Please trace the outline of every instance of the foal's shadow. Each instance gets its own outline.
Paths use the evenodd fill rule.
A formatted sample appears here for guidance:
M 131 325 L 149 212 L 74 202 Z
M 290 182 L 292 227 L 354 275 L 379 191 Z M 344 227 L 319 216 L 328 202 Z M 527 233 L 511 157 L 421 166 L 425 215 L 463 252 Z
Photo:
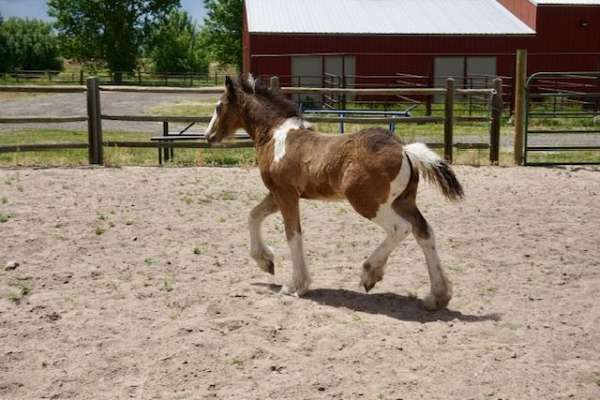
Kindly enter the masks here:
M 500 321 L 500 315 L 496 313 L 480 315 L 469 315 L 456 311 L 445 309 L 437 311 L 426 311 L 421 300 L 411 297 L 390 293 L 377 293 L 369 294 L 341 289 L 331 289 L 322 288 L 311 290 L 302 298 L 324 305 L 335 307 L 343 307 L 351 310 L 374 314 L 378 314 L 405 321 L 415 321 L 423 323 L 438 321 L 451 321 L 455 319 L 466 322 Z M 272 292 L 277 292 L 281 289 L 280 285 L 256 283 L 255 286 L 268 287 Z

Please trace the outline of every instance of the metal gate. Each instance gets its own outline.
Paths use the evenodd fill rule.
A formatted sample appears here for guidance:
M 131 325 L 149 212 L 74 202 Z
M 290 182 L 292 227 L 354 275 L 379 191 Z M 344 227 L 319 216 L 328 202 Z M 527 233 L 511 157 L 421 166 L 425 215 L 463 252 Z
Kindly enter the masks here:
M 524 152 L 524 165 L 577 165 L 600 164 L 600 72 L 541 72 L 530 75 L 526 85 L 526 102 Z

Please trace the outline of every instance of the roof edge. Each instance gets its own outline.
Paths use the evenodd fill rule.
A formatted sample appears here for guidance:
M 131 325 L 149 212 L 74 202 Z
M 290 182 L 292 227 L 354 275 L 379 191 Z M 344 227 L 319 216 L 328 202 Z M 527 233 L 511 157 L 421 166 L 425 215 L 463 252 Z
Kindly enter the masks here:
M 532 32 L 526 33 L 381 33 L 363 32 L 343 33 L 321 32 L 286 32 L 264 31 L 249 31 L 249 35 L 265 35 L 288 36 L 294 35 L 295 36 L 312 36 L 316 35 L 323 36 L 363 36 L 396 37 L 432 36 L 440 37 L 447 36 L 453 36 L 460 37 L 464 36 L 473 37 L 502 37 L 509 36 L 514 37 L 523 36 L 525 37 L 534 36 L 538 33 L 532 30 Z

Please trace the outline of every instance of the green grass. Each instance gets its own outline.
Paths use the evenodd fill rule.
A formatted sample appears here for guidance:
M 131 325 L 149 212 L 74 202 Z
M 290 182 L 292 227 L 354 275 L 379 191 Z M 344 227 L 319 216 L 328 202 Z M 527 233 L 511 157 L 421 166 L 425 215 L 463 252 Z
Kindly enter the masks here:
M 248 166 L 255 165 L 255 157 L 253 148 L 245 148 L 243 149 L 175 149 L 175 162 L 166 165 L 181 166 Z M 0 153 L 0 167 L 28 166 L 75 166 L 88 165 L 88 155 L 86 149 L 67 149 L 46 151 L 14 153 Z M 28 129 L 10 132 L 0 132 L 0 145 L 63 143 L 87 143 L 87 132 L 55 129 L 43 129 L 37 130 Z M 145 149 L 105 147 L 104 152 L 105 164 L 110 167 L 115 167 L 132 165 L 141 166 L 153 166 L 158 165 L 158 158 L 157 149 Z M 104 132 L 104 140 L 117 141 L 135 141 L 148 142 L 154 134 L 119 132 Z
M 9 221 L 10 217 L 10 215 L 0 212 L 0 223 L 5 223 Z
M 254 148 L 242 149 L 175 149 L 175 161 L 164 165 L 171 166 L 256 166 Z M 0 153 L 0 167 L 9 167 L 20 166 L 24 167 L 77 166 L 88 165 L 88 155 L 86 149 L 80 150 L 60 150 L 14 153 Z M 0 132 L 0 146 L 7 145 L 39 143 L 87 143 L 87 132 L 50 129 L 43 130 L 25 130 L 6 133 Z M 109 167 L 132 166 L 158 166 L 157 149 L 115 148 L 104 147 L 105 164 Z M 428 142 L 443 142 L 443 127 L 434 124 L 414 125 L 402 125 L 397 131 L 400 137 L 406 142 L 420 140 Z M 455 149 L 455 162 L 459 164 L 486 165 L 490 153 L 486 150 L 461 150 Z M 485 127 L 477 126 L 468 126 L 460 124 L 456 127 L 457 136 L 463 134 L 470 135 L 469 140 L 484 142 L 488 135 L 485 131 Z M 104 132 L 104 140 L 148 141 L 153 134 L 114 132 Z M 508 165 L 512 164 L 512 154 L 504 148 L 501 152 L 501 164 Z M 337 124 L 319 124 L 317 128 L 330 132 L 337 128 Z M 357 131 L 361 127 L 347 125 L 347 132 Z M 511 128 L 503 128 L 503 134 L 511 134 Z M 436 149 L 438 154 L 442 154 L 442 149 Z M 231 197 L 227 193 L 224 197 Z
M 549 152 L 528 152 L 528 163 L 566 163 L 564 164 L 580 162 L 595 162 L 600 163 L 600 150 L 596 151 L 571 151 Z
M 171 166 L 256 166 L 255 154 L 252 148 L 245 149 L 175 149 L 175 160 L 164 165 Z M 87 149 L 80 150 L 61 150 L 15 153 L 0 153 L 0 167 L 29 166 L 73 166 L 88 165 Z M 87 143 L 87 132 L 56 129 L 24 129 L 11 132 L 0 132 L 0 145 L 59 143 Z M 131 166 L 156 166 L 158 162 L 158 149 L 117 148 L 104 148 L 105 165 L 110 167 Z M 428 124 L 397 124 L 395 133 L 405 142 L 421 141 L 431 143 L 443 143 L 443 124 Z M 150 110 L 153 115 L 211 115 L 216 98 L 204 101 L 162 104 Z M 478 122 L 456 122 L 454 130 L 455 142 L 489 142 L 489 124 Z M 585 152 L 530 153 L 530 160 L 555 162 L 600 161 L 600 152 Z M 590 118 L 569 119 L 565 118 L 545 118 L 532 121 L 532 128 L 537 129 L 569 128 L 578 129 L 585 127 L 600 129 Z M 488 163 L 489 150 L 455 150 L 455 164 L 484 165 Z M 114 141 L 135 141 L 148 142 L 154 133 L 104 132 L 104 139 Z M 319 131 L 334 134 L 340 134 L 339 123 L 317 123 L 314 128 Z M 513 165 L 513 158 L 510 148 L 501 148 L 500 165 Z M 514 127 L 504 122 L 501 131 L 501 137 L 506 138 L 513 136 Z M 346 133 L 354 133 L 367 126 L 346 124 L 345 129 Z M 413 111 L 413 115 L 423 115 L 424 110 L 421 106 Z M 465 115 L 467 110 L 461 109 L 456 115 Z M 485 115 L 479 111 L 474 111 L 472 115 Z M 379 127 L 388 128 L 385 123 Z M 373 107 L 373 109 L 383 109 L 383 107 Z M 439 109 L 434 115 L 440 114 Z M 441 155 L 441 148 L 437 152 Z
M 11 292 L 9 295 L 9 300 L 10 300 L 16 303 L 19 303 L 21 299 L 22 299 L 26 296 L 31 293 L 32 289 L 32 287 L 27 283 L 23 283 L 21 282 L 14 285 L 16 287 L 16 291 Z

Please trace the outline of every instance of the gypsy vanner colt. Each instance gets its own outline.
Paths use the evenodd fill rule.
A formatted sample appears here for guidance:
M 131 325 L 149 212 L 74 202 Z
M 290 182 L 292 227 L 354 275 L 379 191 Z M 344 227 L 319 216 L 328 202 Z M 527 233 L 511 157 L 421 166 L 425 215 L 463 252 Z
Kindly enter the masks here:
M 216 143 L 231 136 L 242 127 L 254 141 L 261 177 L 270 193 L 251 212 L 249 218 L 251 256 L 262 270 L 274 274 L 274 255 L 261 237 L 261 225 L 265 218 L 279 210 L 283 217 L 286 235 L 291 251 L 293 269 L 291 282 L 281 288 L 281 293 L 301 296 L 307 292 L 311 280 L 304 255 L 299 206 L 299 199 L 338 200 L 347 199 L 359 214 L 381 226 L 388 233 L 385 239 L 362 265 L 361 283 L 367 292 L 383 278 L 385 265 L 391 253 L 411 231 L 425 254 L 432 291 L 424 299 L 425 309 L 433 310 L 445 307 L 451 299 L 452 292 L 451 285 L 442 269 L 436 248 L 433 231 L 416 206 L 416 200 L 419 172 L 428 180 L 437 185 L 449 200 L 460 200 L 463 196 L 463 189 L 449 165 L 423 144 L 417 143 L 406 145 L 388 131 L 378 128 L 366 129 L 351 135 L 328 135 L 315 132 L 301 117 L 295 104 L 282 95 L 270 90 L 263 84 L 249 76 L 235 82 L 227 76 L 225 91 L 218 102 L 206 133 L 208 142 Z

